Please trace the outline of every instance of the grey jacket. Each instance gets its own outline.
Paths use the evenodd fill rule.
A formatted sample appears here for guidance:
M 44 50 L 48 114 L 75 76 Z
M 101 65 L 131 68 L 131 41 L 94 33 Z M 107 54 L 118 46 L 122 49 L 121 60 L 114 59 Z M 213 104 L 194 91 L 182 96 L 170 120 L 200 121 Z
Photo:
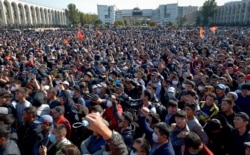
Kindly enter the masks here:
M 0 147 L 0 154 L 3 155 L 21 155 L 20 152 L 20 151 L 16 143 L 12 140 L 8 140 L 4 145 Z
M 112 133 L 112 137 L 108 140 L 107 141 L 109 148 L 113 155 L 128 155 L 128 151 L 127 146 L 126 146 L 122 137 L 120 134 L 114 131 Z

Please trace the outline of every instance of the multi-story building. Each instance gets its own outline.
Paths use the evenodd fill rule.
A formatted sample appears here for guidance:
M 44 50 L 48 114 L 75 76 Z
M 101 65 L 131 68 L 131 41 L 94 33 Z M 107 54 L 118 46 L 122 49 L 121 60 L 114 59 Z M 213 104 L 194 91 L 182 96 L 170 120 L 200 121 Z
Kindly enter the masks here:
M 219 6 L 216 13 L 215 14 L 212 19 L 211 19 L 213 23 L 220 24 L 249 24 L 250 22 L 250 17 L 249 19 L 250 13 L 250 0 L 241 0 L 243 1 L 238 1 L 226 3 L 222 6 Z
M 130 9 L 116 10 L 114 16 L 115 21 L 110 20 L 111 25 L 112 24 L 116 21 L 122 21 L 129 25 L 142 25 L 147 23 L 150 21 L 156 22 L 160 25 L 164 25 L 168 22 L 176 23 L 176 21 L 177 17 L 182 16 L 180 17 L 185 16 L 198 11 L 198 7 L 196 6 L 179 7 L 177 3 L 172 4 L 160 5 L 159 5 L 157 9 L 141 9 L 137 7 L 133 8 L 135 9 Z M 106 22 L 104 17 L 108 13 L 106 13 L 108 9 L 110 6 L 104 5 L 98 5 L 98 16 L 100 20 L 104 23 Z M 194 22 L 192 17 L 188 19 L 192 19 L 192 21 L 188 21 L 190 22 Z
M 98 15 L 98 19 L 102 21 L 102 23 L 106 23 L 113 24 L 115 21 L 115 7 L 114 5 L 110 6 L 104 5 L 97 5 Z
M 32 26 L 39 25 L 57 25 L 55 26 L 61 25 L 65 25 L 67 24 L 65 11 L 63 10 L 56 9 L 52 8 L 29 3 L 15 0 L 0 0 L 0 22 L 1 26 L 14 26 L 12 25 L 19 26 L 24 26 L 28 25 L 29 26 L 34 25 Z

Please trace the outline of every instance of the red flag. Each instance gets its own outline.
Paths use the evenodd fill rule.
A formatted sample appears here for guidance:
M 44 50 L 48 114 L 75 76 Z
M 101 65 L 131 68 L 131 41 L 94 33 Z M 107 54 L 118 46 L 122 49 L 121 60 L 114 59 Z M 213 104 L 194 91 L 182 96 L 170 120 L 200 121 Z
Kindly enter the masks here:
M 214 27 L 210 27 L 210 30 L 214 33 L 218 30 L 218 26 L 212 26 Z
M 82 33 L 80 29 L 78 29 L 78 31 L 77 36 L 80 41 L 81 41 L 85 38 L 84 37 L 83 31 Z
M 68 45 L 69 43 L 69 42 L 68 38 L 64 38 L 64 44 Z
M 199 32 L 200 38 L 202 38 L 203 39 L 205 35 L 204 33 L 205 33 L 203 26 L 202 28 L 201 26 Z

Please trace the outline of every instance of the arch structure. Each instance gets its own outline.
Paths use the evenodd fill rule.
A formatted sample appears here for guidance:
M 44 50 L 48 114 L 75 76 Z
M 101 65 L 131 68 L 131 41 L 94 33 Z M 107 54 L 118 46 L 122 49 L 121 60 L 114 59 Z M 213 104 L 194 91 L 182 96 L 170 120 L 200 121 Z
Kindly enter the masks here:
M 41 25 L 54 26 L 62 26 L 67 24 L 66 21 L 66 15 L 64 10 L 61 10 L 47 7 L 20 1 L 14 0 L 0 0 L 0 26 L 14 26 L 12 25 L 21 26 L 37 26 Z

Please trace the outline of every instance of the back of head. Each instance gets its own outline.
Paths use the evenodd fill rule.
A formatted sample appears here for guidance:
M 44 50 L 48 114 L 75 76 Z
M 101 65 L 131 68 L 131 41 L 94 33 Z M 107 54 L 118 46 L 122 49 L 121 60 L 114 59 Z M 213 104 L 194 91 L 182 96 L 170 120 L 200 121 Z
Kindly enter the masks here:
M 190 132 L 184 139 L 184 143 L 186 148 L 188 149 L 189 148 L 198 149 L 202 143 L 201 139 L 196 133 L 192 132 Z
M 54 130 L 58 133 L 64 136 L 66 136 L 67 132 L 67 130 L 65 126 L 66 125 L 60 124 L 58 124 L 54 126 Z
M 64 145 L 61 149 L 61 153 L 65 155 L 81 155 L 81 153 L 77 146 L 73 145 Z

